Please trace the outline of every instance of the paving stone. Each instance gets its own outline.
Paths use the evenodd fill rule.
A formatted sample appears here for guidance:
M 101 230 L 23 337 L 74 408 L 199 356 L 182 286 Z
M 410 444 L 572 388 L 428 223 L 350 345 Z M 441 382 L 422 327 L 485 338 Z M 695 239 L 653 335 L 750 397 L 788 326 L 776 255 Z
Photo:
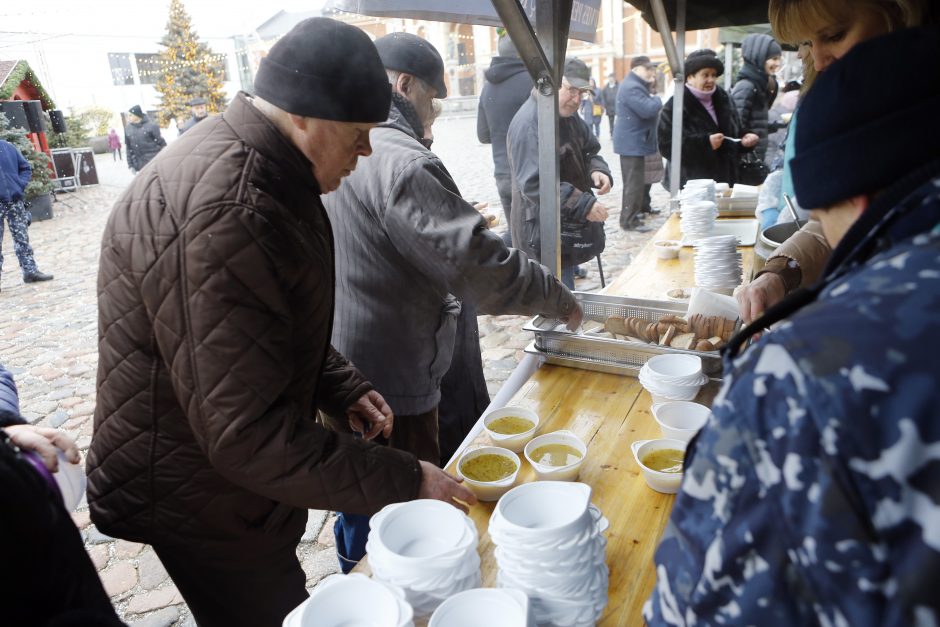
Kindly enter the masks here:
M 89 547 L 87 551 L 92 561 L 95 566 L 96 570 L 101 571 L 107 566 L 109 559 L 109 544 L 99 544 Z
M 309 510 L 307 522 L 305 531 L 300 542 L 315 542 L 317 539 L 330 512 L 323 510 Z
M 325 548 L 306 556 L 302 562 L 302 566 L 307 576 L 307 586 L 314 585 L 327 576 L 340 572 L 338 561 L 335 550 L 331 548 Z
M 150 590 L 156 588 L 165 581 L 169 576 L 156 554 L 152 549 L 147 549 L 140 554 L 138 560 L 138 568 L 141 588 L 145 590 Z
M 100 573 L 101 581 L 108 596 L 114 598 L 126 592 L 134 587 L 138 582 L 138 572 L 130 562 L 118 562 Z
M 142 619 L 129 623 L 133 627 L 170 627 L 179 619 L 180 611 L 177 607 L 169 607 L 157 611 L 149 615 Z
M 335 537 L 333 531 L 334 524 L 336 519 L 336 515 L 330 515 L 324 524 L 317 539 L 317 545 L 327 548 L 334 549 L 335 547 Z
M 86 511 L 78 511 L 72 512 L 71 516 L 76 526 L 79 530 L 83 530 L 91 524 L 90 519 L 90 515 L 89 511 L 85 510 Z
M 93 524 L 87 527 L 85 539 L 88 544 L 98 544 L 115 541 L 115 539 L 99 531 Z
M 71 389 L 60 388 L 55 390 L 45 397 L 49 400 L 59 400 L 64 399 L 69 397 L 73 395 L 73 390 Z
M 140 614 L 167 607 L 183 603 L 183 599 L 174 584 L 162 588 L 142 593 L 135 596 L 130 600 L 125 610 L 129 614 Z
M 122 540 L 117 540 L 114 546 L 114 553 L 116 558 L 121 559 L 127 559 L 135 557 L 144 549 L 145 545 L 139 543 Z
M 48 421 L 49 425 L 54 428 L 58 428 L 62 426 L 69 418 L 68 413 L 64 410 L 60 409 L 47 416 L 44 420 Z

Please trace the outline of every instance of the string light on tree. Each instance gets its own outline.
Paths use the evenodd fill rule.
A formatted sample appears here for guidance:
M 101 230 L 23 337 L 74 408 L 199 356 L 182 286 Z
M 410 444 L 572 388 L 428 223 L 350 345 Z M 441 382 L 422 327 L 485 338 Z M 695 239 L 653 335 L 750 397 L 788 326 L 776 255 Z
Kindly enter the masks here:
M 225 97 L 223 89 L 225 55 L 214 54 L 205 43 L 200 42 L 181 0 L 171 0 L 167 33 L 160 42 L 165 48 L 157 59 L 158 70 L 151 70 L 159 76 L 155 86 L 162 98 L 159 116 L 160 123 L 166 125 L 171 118 L 182 120 L 190 116 L 189 102 L 198 97 L 206 98 L 209 113 L 221 111 L 225 105 Z

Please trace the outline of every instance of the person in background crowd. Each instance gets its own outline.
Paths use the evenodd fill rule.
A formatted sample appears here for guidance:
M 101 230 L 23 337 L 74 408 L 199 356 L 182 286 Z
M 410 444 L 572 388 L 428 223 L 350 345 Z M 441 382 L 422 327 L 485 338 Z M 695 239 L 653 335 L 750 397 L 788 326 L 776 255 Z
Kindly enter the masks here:
M 600 127 L 604 111 L 603 102 L 601 91 L 597 87 L 593 77 L 590 81 L 590 88 L 583 90 L 580 106 L 581 116 L 591 129 L 596 137 L 600 137 Z
M 940 336 L 940 283 L 936 266 L 940 253 L 940 160 L 935 139 L 940 138 L 940 66 L 903 61 L 940 58 L 940 29 L 934 26 L 897 32 L 859 44 L 819 77 L 802 104 L 792 168 L 797 193 L 819 221 L 834 253 L 820 283 L 782 302 L 731 342 L 726 356 L 723 388 L 715 400 L 709 422 L 687 451 L 683 482 L 655 560 L 658 580 L 644 614 L 650 626 L 704 624 L 926 626 L 940 624 L 940 605 L 934 573 L 940 572 L 940 508 L 935 497 L 940 489 L 940 423 L 937 419 Z M 740 355 L 739 351 L 751 334 L 786 319 Z
M 128 166 L 134 174 L 140 171 L 166 146 L 166 142 L 162 136 L 159 127 L 147 117 L 139 105 L 135 105 L 128 111 L 128 123 L 125 129 L 125 142 Z
M 12 374 L 0 363 L 0 512 L 0 542 L 3 548 L 3 566 L 0 570 L 4 625 L 68 625 L 94 627 L 122 626 L 103 588 L 97 572 L 84 548 L 81 536 L 64 505 L 61 493 L 53 476 L 58 470 L 60 450 L 67 462 L 80 463 L 80 454 L 73 440 L 59 430 L 31 425 L 21 416 L 17 388 Z
M 785 142 L 789 120 L 796 108 L 802 84 L 796 80 L 790 81 L 781 88 L 781 92 L 773 105 L 768 112 L 769 128 L 773 129 L 768 136 L 767 150 L 764 160 L 772 172 L 782 168 Z
M 330 344 L 334 317 L 334 253 L 352 250 L 335 247 L 320 194 L 330 194 L 371 150 L 369 132 L 388 115 L 391 96 L 384 68 L 371 39 L 359 28 L 325 18 L 303 20 L 275 43 L 258 68 L 254 98 L 239 93 L 222 116 L 213 116 L 182 136 L 139 175 L 113 208 L 103 238 L 99 272 L 99 357 L 94 432 L 88 457 L 89 499 L 92 522 L 107 535 L 151 544 L 200 625 L 276 625 L 307 597 L 304 574 L 296 553 L 310 509 L 344 510 L 369 516 L 390 503 L 430 497 L 461 507 L 476 500 L 472 492 L 434 464 L 368 440 L 398 430 L 389 406 L 368 380 Z M 317 409 L 342 417 L 362 438 L 336 433 L 316 424 Z M 347 213 L 362 212 L 360 207 L 343 205 Z
M 4 140 L 0 140 L 0 245 L 2 245 L 4 222 L 9 225 L 15 253 L 21 269 L 24 283 L 44 282 L 53 279 L 53 275 L 44 273 L 39 270 L 34 257 L 34 252 L 29 242 L 28 229 L 31 222 L 31 217 L 24 201 L 25 189 L 31 178 L 33 168 L 14 145 Z M 0 270 L 2 270 L 3 255 L 0 250 Z
M 561 202 L 561 280 L 569 289 L 573 289 L 577 265 L 595 258 L 603 252 L 606 241 L 603 224 L 608 216 L 608 209 L 598 201 L 591 189 L 597 187 L 599 196 L 608 193 L 612 185 L 612 176 L 605 160 L 599 155 L 600 144 L 586 123 L 576 115 L 581 104 L 582 92 L 590 90 L 590 70 L 581 59 L 570 58 L 565 61 L 561 87 L 558 91 L 559 109 L 560 188 Z M 541 259 L 539 180 L 538 119 L 536 96 L 534 91 L 510 124 L 507 143 L 513 179 L 513 221 L 511 225 L 514 244 L 534 259 Z
M 123 160 L 122 151 L 122 144 L 116 130 L 111 127 L 108 137 L 108 144 L 113 156 L 113 161 Z
M 608 118 L 610 135 L 613 139 L 615 129 L 616 107 L 616 102 L 619 85 L 614 74 L 610 73 L 607 78 L 607 82 L 602 91 L 602 101 L 604 109 Z
M 859 43 L 903 27 L 940 23 L 940 4 L 926 0 L 770 0 L 769 17 L 775 33 L 781 41 L 806 43 L 810 68 L 804 75 L 804 92 L 810 90 L 816 73 L 826 71 L 828 67 Z M 736 295 L 741 317 L 745 322 L 751 322 L 793 290 L 811 285 L 819 278 L 832 251 L 817 221 L 809 220 L 800 231 L 790 238 L 772 254 L 764 267 L 750 283 Z M 799 112 L 799 107 L 791 120 L 784 164 L 782 193 L 792 196 L 794 191 L 789 171 L 789 161 L 793 154 L 793 140 Z M 825 180 L 827 174 L 820 172 L 820 180 Z M 781 220 L 787 213 L 781 210 Z
M 731 96 L 740 118 L 741 128 L 755 134 L 760 138 L 754 152 L 761 161 L 766 157 L 769 134 L 777 130 L 776 125 L 771 125 L 768 115 L 770 107 L 777 98 L 778 86 L 775 75 L 781 64 L 782 49 L 778 42 L 768 34 L 753 33 L 746 36 L 742 43 L 743 64 L 731 92 Z
M 440 384 L 451 363 L 461 300 L 470 302 L 487 314 L 545 315 L 570 319 L 575 326 L 582 316 L 576 299 L 542 267 L 517 249 L 509 248 L 489 229 L 480 213 L 464 200 L 443 164 L 427 147 L 425 126 L 431 121 L 433 99 L 447 97 L 443 61 L 437 50 L 424 39 L 409 33 L 392 33 L 374 41 L 392 87 L 392 103 L 386 112 L 388 120 L 372 132 L 373 151 L 325 202 L 339 254 L 336 267 L 337 297 L 333 343 L 380 389 L 397 417 L 389 445 L 415 454 L 419 459 L 436 464 L 440 462 L 439 423 Z M 336 523 L 337 549 L 344 571 L 364 556 L 369 518 L 342 509 Z M 329 411 L 323 421 L 336 431 L 349 431 L 348 420 Z
M 648 57 L 640 55 L 631 59 L 631 71 L 623 80 L 618 90 L 616 102 L 616 122 L 613 140 L 614 152 L 619 155 L 623 182 L 623 192 L 620 227 L 625 230 L 647 232 L 651 229 L 642 225 L 640 221 L 645 209 L 649 208 L 651 184 L 647 185 L 645 176 L 647 156 L 657 154 L 657 123 L 662 104 L 660 98 L 650 93 L 650 85 L 655 69 Z
M 203 97 L 197 97 L 190 101 L 191 111 L 192 115 L 179 129 L 180 134 L 181 134 L 194 127 L 194 126 L 208 117 L 207 102 Z
M 741 125 L 735 108 L 728 94 L 717 83 L 717 78 L 724 73 L 724 65 L 712 50 L 705 49 L 691 52 L 685 62 L 686 81 L 682 96 L 683 106 L 681 184 L 684 185 L 687 180 L 704 178 L 732 184 L 736 181 L 739 148 L 736 142 L 726 141 L 726 137 L 741 140 L 740 145 L 745 149 L 753 149 L 760 140 L 755 133 L 741 134 Z M 660 151 L 667 159 L 671 159 L 674 95 L 664 106 L 659 120 L 658 139 Z
M 485 82 L 480 95 L 477 119 L 477 135 L 480 143 L 491 144 L 494 167 L 494 175 L 507 227 L 503 239 L 507 246 L 511 245 L 511 233 L 508 227 L 511 221 L 512 186 L 508 156 L 506 150 L 506 134 L 513 117 L 529 96 L 533 86 L 532 79 L 508 35 L 503 35 L 498 41 L 498 55 L 492 59 L 490 67 L 484 72 Z

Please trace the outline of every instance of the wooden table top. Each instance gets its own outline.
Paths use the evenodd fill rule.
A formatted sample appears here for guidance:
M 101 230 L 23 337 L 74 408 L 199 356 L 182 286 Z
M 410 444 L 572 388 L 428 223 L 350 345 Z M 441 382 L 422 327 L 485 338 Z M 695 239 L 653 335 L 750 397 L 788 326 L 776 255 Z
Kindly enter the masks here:
M 598 624 L 605 627 L 643 625 L 642 606 L 650 595 L 656 579 L 652 558 L 670 513 L 674 496 L 657 493 L 647 487 L 630 450 L 630 443 L 662 436 L 650 412 L 651 399 L 635 378 L 544 364 L 522 387 L 509 403 L 534 410 L 540 417 L 539 434 L 564 429 L 572 430 L 587 444 L 588 452 L 578 480 L 592 487 L 592 500 L 609 520 L 607 555 L 610 577 L 608 606 Z M 658 260 L 651 242 L 657 239 L 679 239 L 678 215 L 673 215 L 624 272 L 606 290 L 609 294 L 663 300 L 667 289 L 694 286 L 692 248 L 683 248 L 677 260 Z M 495 587 L 497 570 L 492 541 L 486 531 L 495 503 L 481 503 L 471 508 L 470 514 L 480 534 L 479 549 L 484 587 Z M 709 383 L 696 400 L 709 406 L 717 390 L 717 385 Z M 753 248 L 743 248 L 744 277 L 750 277 L 753 261 Z M 534 472 L 526 462 L 518 475 L 520 483 L 534 480 Z M 470 446 L 489 445 L 488 437 L 482 432 Z M 356 570 L 369 573 L 367 562 L 363 560 Z M 452 464 L 447 470 L 456 475 Z

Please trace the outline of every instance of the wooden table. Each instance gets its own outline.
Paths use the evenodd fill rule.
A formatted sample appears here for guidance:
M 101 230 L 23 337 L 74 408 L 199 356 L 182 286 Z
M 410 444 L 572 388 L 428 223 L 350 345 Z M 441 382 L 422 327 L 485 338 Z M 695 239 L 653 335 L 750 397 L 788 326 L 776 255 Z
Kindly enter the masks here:
M 541 417 L 540 434 L 567 428 L 577 434 L 588 446 L 588 452 L 578 480 L 592 486 L 592 500 L 609 520 L 607 562 L 610 569 L 609 603 L 599 623 L 604 627 L 642 625 L 642 606 L 651 594 L 655 579 L 652 557 L 670 513 L 674 497 L 655 492 L 647 487 L 630 451 L 630 444 L 636 440 L 662 437 L 650 413 L 651 399 L 635 378 L 544 364 L 523 386 L 509 404 L 530 408 Z M 678 215 L 673 215 L 625 271 L 605 291 L 614 295 L 665 300 L 665 291 L 674 287 L 694 286 L 692 248 L 683 248 L 677 260 L 658 260 L 651 241 L 658 239 L 679 239 Z M 471 508 L 470 515 L 480 533 L 479 549 L 484 587 L 495 587 L 497 567 L 487 528 L 495 503 L 481 503 Z M 749 278 L 753 265 L 753 248 L 742 248 L 744 276 Z M 698 402 L 710 404 L 718 387 L 710 383 L 699 395 Z M 534 472 L 526 462 L 518 475 L 520 482 L 534 481 Z M 487 436 L 482 433 L 470 446 L 489 444 Z M 365 559 L 356 570 L 369 573 Z M 447 471 L 456 474 L 452 464 Z

